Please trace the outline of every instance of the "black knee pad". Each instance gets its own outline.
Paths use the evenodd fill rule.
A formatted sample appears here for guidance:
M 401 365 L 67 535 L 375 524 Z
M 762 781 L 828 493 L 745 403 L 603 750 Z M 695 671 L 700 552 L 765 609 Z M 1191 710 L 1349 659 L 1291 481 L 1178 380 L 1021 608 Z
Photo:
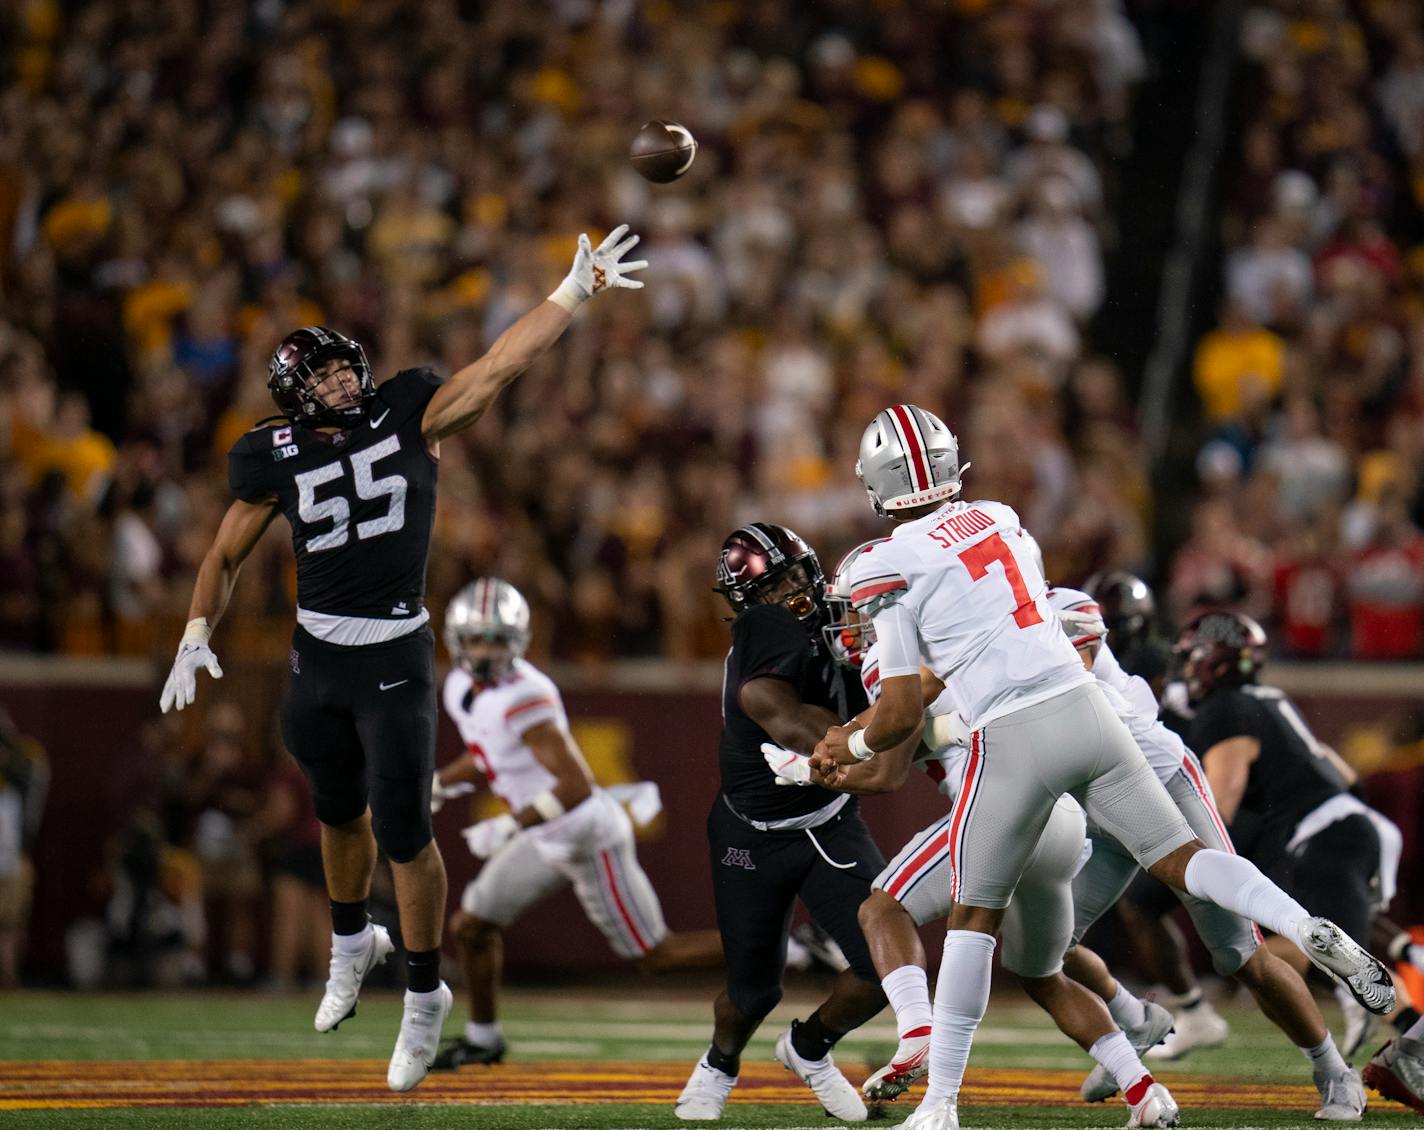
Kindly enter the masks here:
M 751 1019 L 760 1020 L 769 1014 L 782 999 L 783 991 L 780 985 L 759 985 L 755 986 L 734 984 L 728 984 L 728 995 L 732 1003 L 743 1016 Z
M 419 779 L 406 779 L 377 781 L 373 787 L 371 800 L 373 833 L 379 847 L 392 862 L 405 863 L 415 858 L 434 837 L 429 800 L 429 787 L 422 788 Z

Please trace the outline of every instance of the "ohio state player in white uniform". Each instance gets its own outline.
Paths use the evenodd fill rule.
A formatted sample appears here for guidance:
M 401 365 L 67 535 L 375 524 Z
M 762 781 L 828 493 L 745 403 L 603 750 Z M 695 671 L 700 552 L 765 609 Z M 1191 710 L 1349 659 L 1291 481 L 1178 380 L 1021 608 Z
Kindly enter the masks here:
M 911 738 L 921 723 L 920 659 L 947 685 L 973 736 L 964 780 L 951 817 L 949 837 L 955 899 L 936 994 L 928 1091 L 908 1125 L 916 1130 L 958 1130 L 957 1099 L 970 1044 L 987 1005 L 994 940 L 1013 890 L 1060 794 L 1071 791 L 1092 819 L 1163 880 L 1251 917 L 1296 942 L 1322 968 L 1347 984 L 1365 1004 L 1379 1007 L 1384 970 L 1331 923 L 1311 917 L 1245 859 L 1205 847 L 1192 832 L 1057 624 L 1045 599 L 1046 585 L 1012 510 L 998 503 L 953 501 L 960 488 L 957 442 L 941 421 L 916 406 L 900 405 L 879 414 L 863 436 L 857 470 L 877 511 L 899 521 L 893 535 L 856 558 L 851 575 L 853 604 L 873 616 L 881 656 L 881 700 L 868 728 L 832 727 L 817 752 L 817 762 L 866 760 Z M 1147 1076 L 1127 1090 L 1132 1125 L 1171 1125 L 1177 1116 L 1174 1102 Z M 1086 993 L 1079 1000 L 1077 1039 L 1086 1046 L 1116 1029 L 1100 999 Z
M 1366 1095 L 1360 1076 L 1341 1057 L 1307 986 L 1291 966 L 1260 945 L 1261 935 L 1255 924 L 1229 910 L 1176 889 L 1212 959 L 1217 973 L 1238 979 L 1306 1057 L 1322 1100 L 1317 1119 L 1357 1121 L 1366 1109 Z M 1091 663 L 1091 669 L 1165 788 L 1199 839 L 1208 846 L 1231 854 L 1235 851 L 1199 761 L 1176 734 L 1159 720 L 1157 701 L 1145 679 L 1125 673 L 1111 650 L 1096 600 L 1084 591 L 1055 587 L 1048 591 L 1048 602 L 1060 619 L 1076 618 L 1078 627 L 1071 642 Z M 1137 861 L 1117 842 L 1094 827 L 1092 855 L 1073 883 L 1074 943 L 1119 899 L 1138 871 Z M 1075 944 L 1066 961 L 1068 972 L 1107 1000 L 1113 1016 L 1140 1052 L 1160 1037 L 1144 1003 L 1126 993 L 1095 954 Z M 1102 1101 L 1118 1090 L 1115 1081 L 1098 1067 L 1083 1082 L 1082 1095 L 1088 1101 Z
M 467 747 L 468 757 L 441 768 L 433 788 L 436 804 L 470 789 L 467 783 L 480 773 L 510 810 L 463 830 L 471 852 L 487 861 L 466 889 L 449 928 L 460 944 L 470 990 L 472 1019 L 463 1036 L 442 1051 L 433 1065 L 438 1069 L 500 1060 L 506 1048 L 494 1011 L 502 955 L 500 931 L 535 903 L 570 883 L 587 916 L 621 958 L 640 959 L 650 971 L 710 966 L 720 961 L 721 949 L 715 930 L 673 935 L 667 928 L 657 895 L 637 859 L 632 822 L 620 803 L 595 783 L 571 734 L 559 690 L 549 678 L 521 657 L 529 639 L 527 603 L 514 587 L 493 577 L 468 584 L 452 601 L 446 617 L 447 644 L 455 662 L 443 686 L 443 703 Z

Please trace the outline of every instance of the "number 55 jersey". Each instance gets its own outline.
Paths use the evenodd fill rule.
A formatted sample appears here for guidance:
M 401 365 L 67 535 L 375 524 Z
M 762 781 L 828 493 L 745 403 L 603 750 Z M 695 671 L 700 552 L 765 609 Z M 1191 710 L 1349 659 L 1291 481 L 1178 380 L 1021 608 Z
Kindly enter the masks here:
M 276 497 L 290 524 L 297 567 L 298 622 L 314 635 L 342 645 L 376 642 L 409 632 L 429 620 L 423 602 L 427 558 L 435 506 L 437 467 L 422 436 L 422 417 L 440 382 L 430 369 L 409 369 L 380 384 L 360 425 L 338 433 L 321 433 L 287 421 L 259 426 L 245 434 L 229 452 L 229 485 L 238 499 L 255 503 Z
M 946 684 L 954 704 L 972 731 L 998 718 L 1092 682 L 1046 600 L 1047 585 L 1015 512 L 999 502 L 951 502 L 926 516 L 897 526 L 889 539 L 874 544 L 856 559 L 851 574 L 852 606 L 874 617 L 882 679 L 917 672 L 921 659 Z

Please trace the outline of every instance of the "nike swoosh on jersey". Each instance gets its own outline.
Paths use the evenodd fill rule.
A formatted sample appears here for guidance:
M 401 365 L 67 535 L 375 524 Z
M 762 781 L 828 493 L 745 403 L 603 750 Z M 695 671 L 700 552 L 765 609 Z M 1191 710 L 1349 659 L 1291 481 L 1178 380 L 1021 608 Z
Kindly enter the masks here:
M 370 421 L 370 425 L 373 429 L 379 426 L 392 409 L 388 408 L 378 417 L 372 418 Z
M 379 690 L 384 691 L 403 685 L 409 682 L 409 679 L 405 679 L 388 684 L 382 681 L 379 685 Z

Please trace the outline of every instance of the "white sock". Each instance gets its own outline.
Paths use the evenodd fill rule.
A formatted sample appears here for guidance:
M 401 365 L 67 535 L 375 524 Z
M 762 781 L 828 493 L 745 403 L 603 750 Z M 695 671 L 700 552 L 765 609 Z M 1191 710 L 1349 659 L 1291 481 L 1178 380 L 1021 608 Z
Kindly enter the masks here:
M 1108 1071 L 1116 1081 L 1119 1089 L 1125 1096 L 1137 1083 L 1150 1074 L 1122 1031 L 1115 1030 L 1099 1038 L 1090 1049 L 1090 1055 Z
M 425 992 L 416 992 L 407 988 L 405 995 L 405 1003 L 427 1008 L 434 1008 L 440 1000 L 443 985 L 438 985 L 436 990 Z
M 946 937 L 934 999 L 933 1020 L 929 1059 L 929 1083 L 920 1107 L 927 1107 L 946 1099 L 957 1101 L 974 1034 L 987 1009 L 995 941 L 993 936 L 973 931 L 949 930 Z
M 354 956 L 362 953 L 369 943 L 374 928 L 369 921 L 361 932 L 355 934 L 347 935 L 332 934 L 332 951 L 347 956 Z
M 1243 916 L 1299 946 L 1299 927 L 1311 917 L 1304 908 L 1261 873 L 1255 865 L 1243 857 L 1210 848 L 1197 851 L 1188 862 L 1185 872 L 1186 889 L 1190 893 Z
M 882 987 L 895 1014 L 898 1034 L 902 1040 L 912 1035 L 916 1036 L 929 1035 L 933 1016 L 925 970 L 911 963 L 894 969 L 882 979 Z
M 1121 982 L 1117 982 L 1117 987 L 1114 995 L 1107 1003 L 1108 1010 L 1114 1022 L 1124 1031 L 1142 1026 L 1146 1022 L 1147 1012 L 1143 1002 L 1125 989 Z
M 468 1042 L 483 1047 L 489 1047 L 497 1045 L 502 1038 L 502 1030 L 499 1022 L 487 1023 L 478 1023 L 471 1021 L 466 1023 L 464 1033 L 465 1038 Z
M 1342 1074 L 1350 1069 L 1341 1056 L 1331 1035 L 1327 1032 L 1325 1039 L 1318 1046 L 1311 1048 L 1302 1047 L 1301 1051 L 1311 1063 L 1313 1076 L 1317 1080 Z

